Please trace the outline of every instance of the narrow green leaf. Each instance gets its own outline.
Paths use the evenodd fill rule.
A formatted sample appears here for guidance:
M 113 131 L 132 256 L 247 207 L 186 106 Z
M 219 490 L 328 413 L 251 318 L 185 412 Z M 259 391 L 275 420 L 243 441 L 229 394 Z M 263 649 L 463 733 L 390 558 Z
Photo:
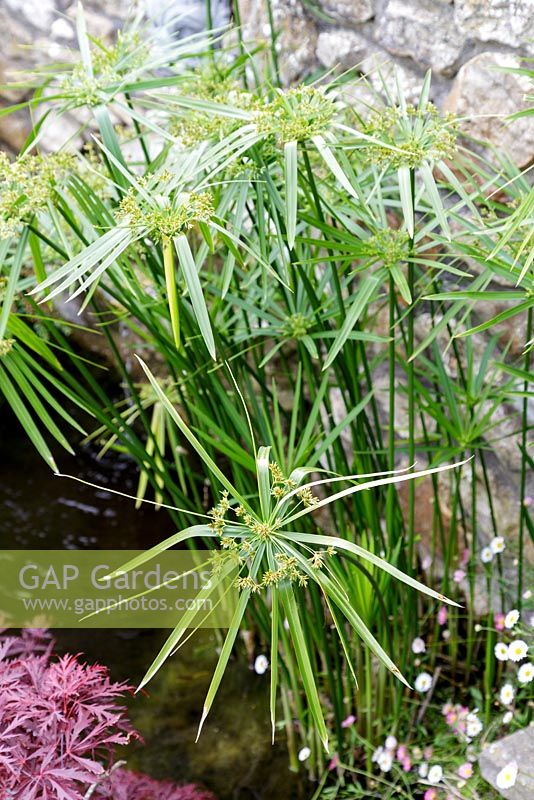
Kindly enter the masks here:
M 420 171 L 428 198 L 444 234 L 444 235 L 450 242 L 451 238 L 450 228 L 438 189 L 432 173 L 432 168 L 427 162 L 423 162 L 420 167 Z
M 375 275 L 371 275 L 364 278 L 359 285 L 355 298 L 347 313 L 341 329 L 334 342 L 322 370 L 326 370 L 333 362 L 345 343 L 357 321 L 368 305 L 373 295 L 380 285 L 379 279 Z
M 174 259 L 174 247 L 171 239 L 165 239 L 163 246 L 164 268 L 167 296 L 171 320 L 171 327 L 176 347 L 179 351 L 181 345 L 180 332 L 180 318 L 177 291 L 175 266 Z
M 345 174 L 336 158 L 322 136 L 317 135 L 311 138 L 318 150 L 318 151 L 333 174 L 346 191 L 353 197 L 357 199 L 357 193 Z
M 459 607 L 459 604 L 447 598 L 442 594 L 426 586 L 408 575 L 373 553 L 349 541 L 336 536 L 329 536 L 296 532 L 288 532 L 284 530 L 281 536 L 295 542 L 306 543 L 335 548 L 340 551 L 345 551 L 364 559 L 411 587 L 437 600 Z
M 165 408 L 181 432 L 185 437 L 213 474 L 220 482 L 239 503 L 251 513 L 253 513 L 248 503 L 230 482 L 215 463 L 202 445 L 178 413 L 145 363 L 137 356 L 136 356 L 143 370 L 147 376 L 157 395 L 162 402 Z
M 57 472 L 57 467 L 51 452 L 16 390 L 4 369 L 0 365 L 0 390 L 11 407 L 32 442 L 39 453 L 53 470 Z
M 236 608 L 216 666 L 206 697 L 204 704 L 202 716 L 199 724 L 196 741 L 198 741 L 205 721 L 208 715 L 221 682 L 238 633 L 240 625 L 250 598 L 251 589 L 244 589 L 241 593 L 238 604 Z M 255 580 L 263 555 L 266 546 L 262 544 L 257 551 L 250 569 L 250 577 Z
M 9 268 L 9 276 L 3 292 L 2 308 L 0 315 L 0 340 L 4 337 L 14 298 L 18 287 L 18 283 L 24 258 L 25 251 L 28 240 L 28 229 L 25 227 L 20 238 L 11 264 Z M 6 258 L 9 242 L 6 240 L 5 247 L 0 250 L 0 255 L 2 262 Z
M 289 248 L 292 249 L 294 245 L 295 239 L 297 215 L 297 195 L 298 191 L 297 180 L 297 141 L 285 142 L 284 149 L 285 183 L 286 203 L 286 220 L 287 240 Z
M 407 167 L 400 167 L 398 170 L 398 181 L 401 205 L 406 226 L 409 236 L 413 238 L 414 232 L 414 223 L 413 200 L 411 186 L 411 170 Z
M 194 313 L 200 328 L 204 341 L 212 359 L 216 360 L 216 350 L 210 321 L 196 266 L 187 238 L 183 235 L 174 239 L 179 261 L 189 293 Z
M 263 520 L 266 521 L 269 519 L 271 511 L 271 489 L 269 463 L 271 446 L 259 446 L 256 461 L 256 467 L 258 487 Z

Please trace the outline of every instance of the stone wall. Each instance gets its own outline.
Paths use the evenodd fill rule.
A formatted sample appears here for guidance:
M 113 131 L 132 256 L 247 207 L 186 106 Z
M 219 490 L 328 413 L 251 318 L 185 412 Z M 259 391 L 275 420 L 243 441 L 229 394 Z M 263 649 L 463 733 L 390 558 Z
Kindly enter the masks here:
M 531 118 L 516 122 L 512 131 L 503 118 L 525 106 L 525 93 L 534 91 L 527 78 L 499 71 L 494 67 L 519 67 L 524 57 L 534 56 L 534 0 L 303 0 L 271 0 L 275 25 L 279 32 L 278 51 L 282 80 L 289 84 L 318 69 L 350 68 L 355 66 L 372 81 L 376 80 L 377 65 L 387 73 L 393 63 L 399 69 L 403 84 L 409 96 L 416 97 L 426 70 L 432 69 L 432 99 L 440 106 L 472 119 L 464 123 L 467 133 L 491 140 L 499 149 L 506 149 L 520 165 L 525 166 L 534 159 L 534 124 Z M 246 37 L 267 38 L 270 30 L 265 0 L 238 0 Z
M 317 70 L 355 67 L 374 81 L 378 64 L 385 72 L 393 62 L 398 67 L 408 94 L 416 96 L 426 69 L 433 69 L 433 101 L 472 119 L 465 124 L 469 133 L 489 138 L 497 147 L 507 149 L 522 167 L 534 159 L 534 124 L 527 119 L 515 123 L 513 131 L 501 121 L 505 115 L 521 109 L 529 84 L 526 78 L 497 71 L 493 67 L 519 67 L 522 57 L 534 56 L 534 0 L 271 0 L 275 27 L 279 33 L 278 48 L 282 80 L 288 85 Z M 20 79 L 36 65 L 74 56 L 76 0 L 0 0 L 0 29 L 3 33 L 0 55 L 0 81 Z M 98 37 L 109 39 L 125 19 L 133 4 L 126 0 L 84 0 L 89 32 Z M 205 14 L 205 0 L 140 0 L 139 4 L 158 25 L 171 11 L 188 11 L 188 29 L 200 28 Z M 270 33 L 267 0 L 237 0 L 246 39 L 267 39 Z M 0 119 L 0 144 L 16 152 L 29 130 L 29 118 L 23 113 Z M 229 14 L 230 0 L 212 0 L 216 24 L 223 24 Z M 1 91 L 0 105 L 24 98 L 22 90 Z

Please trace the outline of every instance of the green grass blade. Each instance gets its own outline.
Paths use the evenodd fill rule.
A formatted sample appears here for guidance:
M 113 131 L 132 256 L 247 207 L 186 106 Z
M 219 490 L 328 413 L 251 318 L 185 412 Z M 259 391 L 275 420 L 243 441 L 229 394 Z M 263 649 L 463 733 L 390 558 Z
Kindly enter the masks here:
M 406 226 L 407 232 L 411 238 L 414 234 L 414 224 L 413 201 L 412 195 L 410 169 L 407 167 L 400 167 L 397 172 L 398 176 L 398 183 L 400 195 L 401 205 Z
M 298 174 L 297 167 L 297 141 L 291 141 L 284 144 L 285 195 L 286 205 L 286 219 L 287 241 L 290 249 L 294 247 L 296 229 L 297 215 Z
M 362 313 L 366 310 L 371 299 L 379 287 L 380 283 L 379 278 L 373 275 L 364 278 L 358 287 L 356 296 L 346 315 L 343 325 L 336 338 L 328 354 L 323 370 L 328 369 L 331 365 L 344 345 L 352 330 Z
M 301 678 L 311 714 L 318 734 L 327 753 L 328 751 L 328 735 L 321 706 L 320 700 L 307 645 L 301 623 L 297 604 L 291 584 L 282 584 L 279 590 L 286 617 L 288 621 L 290 634 L 293 641 L 295 653 Z
M 179 236 L 174 239 L 179 261 L 189 293 L 194 313 L 196 318 L 205 343 L 212 359 L 216 360 L 216 349 L 211 325 L 195 262 L 186 236 Z

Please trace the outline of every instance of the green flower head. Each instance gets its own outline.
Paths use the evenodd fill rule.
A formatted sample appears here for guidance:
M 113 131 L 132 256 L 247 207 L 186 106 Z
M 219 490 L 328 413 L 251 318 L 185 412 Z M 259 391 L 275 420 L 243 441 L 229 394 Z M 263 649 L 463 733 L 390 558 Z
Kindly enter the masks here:
M 48 155 L 25 155 L 11 162 L 5 153 L 0 152 L 0 239 L 8 238 L 17 232 L 20 225 L 30 220 L 35 213 L 46 208 L 49 201 L 53 199 L 56 186 L 66 181 L 72 173 L 75 161 L 73 156 L 64 152 Z
M 322 133 L 327 129 L 337 109 L 335 102 L 326 93 L 324 87 L 300 86 L 284 92 L 278 91 L 274 100 L 265 103 L 258 111 L 255 122 L 259 132 L 274 136 L 282 142 L 299 141 L 304 141 Z
M 453 114 L 442 117 L 432 103 L 427 103 L 423 108 L 408 105 L 403 109 L 397 106 L 388 107 L 382 111 L 372 113 L 364 128 L 365 134 L 378 141 L 364 146 L 364 156 L 371 162 L 379 166 L 397 169 L 401 167 L 416 168 L 423 162 L 434 162 L 452 157 L 456 149 L 457 124 Z
M 131 188 L 120 203 L 119 215 L 132 227 L 143 227 L 147 229 L 147 234 L 156 241 L 160 241 L 171 238 L 187 231 L 197 222 L 209 222 L 213 215 L 214 211 L 211 195 L 207 193 L 182 193 L 173 201 L 169 201 L 162 205 L 149 205 L 141 199 L 136 191 Z

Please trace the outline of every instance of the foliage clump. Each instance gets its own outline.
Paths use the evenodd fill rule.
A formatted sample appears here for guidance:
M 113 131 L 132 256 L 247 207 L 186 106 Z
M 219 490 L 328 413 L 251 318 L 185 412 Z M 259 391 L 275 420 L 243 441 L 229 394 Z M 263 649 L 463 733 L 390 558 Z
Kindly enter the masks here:
M 75 157 L 65 151 L 46 155 L 24 155 L 11 162 L 5 151 L 0 153 L 0 239 L 8 239 L 17 232 L 21 224 L 29 221 L 34 214 L 45 208 L 54 197 L 56 187 L 66 181 L 72 173 L 75 163 Z
M 3 797 L 24 798 L 35 800 L 78 800 L 91 796 L 100 800 L 216 800 L 212 794 L 193 785 L 177 786 L 168 781 L 157 781 L 145 775 L 114 767 L 113 756 L 116 747 L 141 738 L 129 721 L 126 708 L 117 701 L 133 688 L 126 683 L 111 682 L 106 666 L 83 664 L 73 655 L 53 658 L 54 641 L 46 630 L 25 629 L 19 637 L 0 632 L 0 734 L 2 741 L 0 756 L 0 781 Z

